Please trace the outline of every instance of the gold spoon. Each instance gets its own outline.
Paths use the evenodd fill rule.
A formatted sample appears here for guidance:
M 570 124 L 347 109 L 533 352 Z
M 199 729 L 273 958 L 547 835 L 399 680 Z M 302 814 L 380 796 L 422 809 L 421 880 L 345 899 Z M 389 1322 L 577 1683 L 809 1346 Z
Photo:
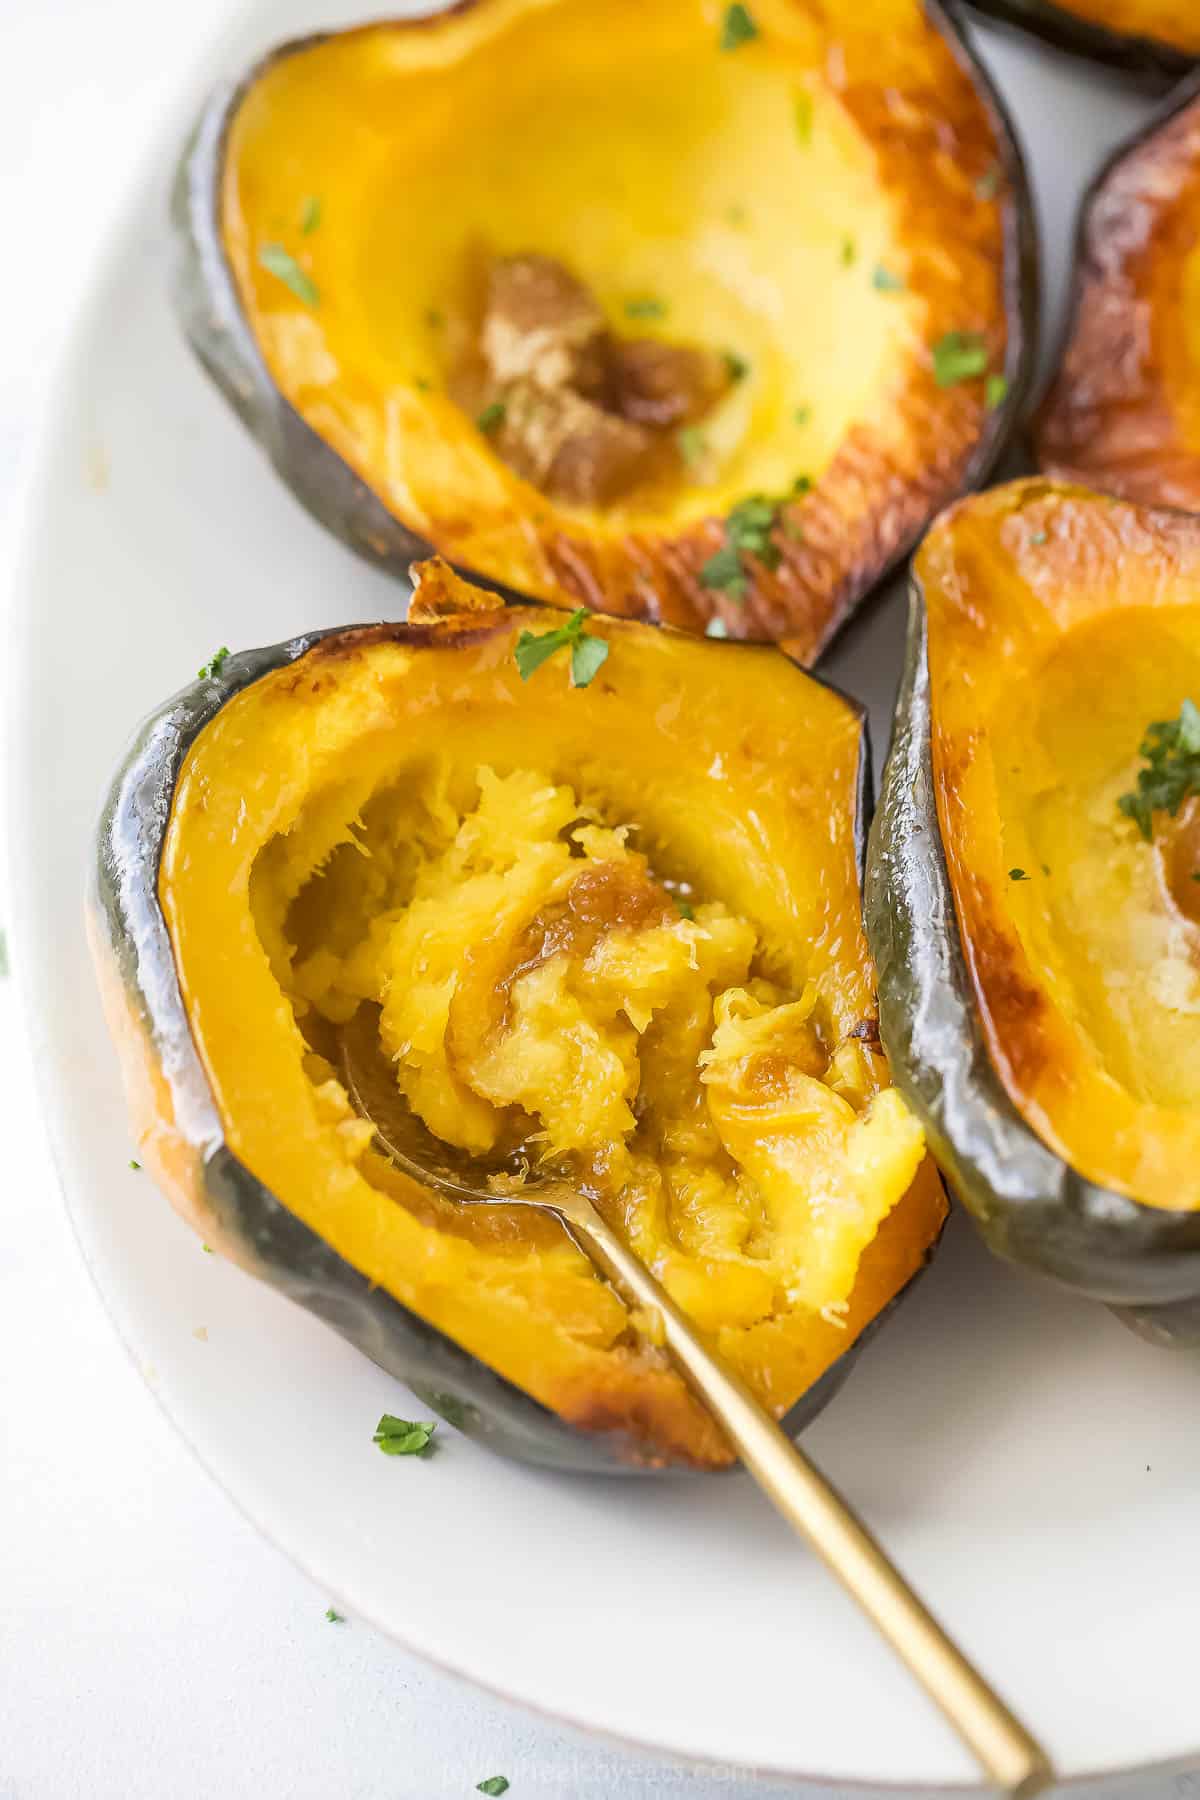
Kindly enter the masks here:
M 957 1648 L 841 1496 L 787 1436 L 739 1378 L 719 1360 L 660 1285 L 585 1196 L 560 1178 L 528 1179 L 514 1192 L 495 1192 L 487 1184 L 489 1167 L 434 1138 L 407 1106 L 378 1038 L 378 1009 L 364 1006 L 340 1034 L 342 1068 L 347 1090 L 358 1113 L 373 1126 L 379 1143 L 395 1165 L 424 1185 L 432 1185 L 463 1204 L 527 1206 L 558 1219 L 585 1256 L 637 1306 L 659 1315 L 664 1344 L 684 1379 L 720 1425 L 747 1470 L 791 1526 L 812 1546 L 923 1686 L 995 1784 L 1012 1795 L 1031 1796 L 1053 1782 L 1053 1769 L 1045 1752 Z

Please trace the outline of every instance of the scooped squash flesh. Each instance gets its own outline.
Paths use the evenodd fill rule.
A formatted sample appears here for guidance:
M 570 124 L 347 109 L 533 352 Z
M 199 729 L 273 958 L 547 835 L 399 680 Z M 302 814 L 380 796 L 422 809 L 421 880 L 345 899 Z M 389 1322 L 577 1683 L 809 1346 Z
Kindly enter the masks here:
M 1145 504 L 1200 510 L 1200 73 L 1181 86 L 1165 116 L 1137 135 L 1100 176 L 1086 202 L 1075 279 L 1073 315 L 1060 367 L 1041 407 L 1036 429 L 1037 463 L 1048 475 L 1082 482 Z M 1200 55 L 1200 13 L 1196 13 L 1194 45 Z
M 400 1174 L 352 1110 L 337 1067 L 336 1029 L 364 1006 L 379 1005 L 380 1036 L 411 1109 L 443 1140 L 480 1154 L 513 1147 L 584 1177 L 633 1246 L 780 1415 L 821 1376 L 921 1265 L 945 1215 L 939 1183 L 875 1045 L 871 973 L 861 933 L 854 841 L 860 729 L 854 711 L 772 652 L 692 645 L 632 626 L 609 626 L 610 659 L 588 688 L 574 689 L 553 661 L 523 684 L 512 659 L 519 628 L 551 629 L 555 615 L 517 609 L 337 636 L 232 698 L 197 738 L 178 783 L 158 884 L 186 1007 L 229 1145 L 256 1177 L 356 1269 L 536 1399 L 583 1428 L 627 1431 L 649 1457 L 717 1465 L 729 1458 L 718 1433 L 619 1301 L 554 1224 L 513 1209 L 464 1209 Z M 729 705 L 730 657 L 744 658 L 752 703 L 734 722 Z M 465 589 L 433 569 L 423 597 L 462 604 Z
M 228 122 L 218 195 L 220 240 L 243 311 L 280 394 L 411 532 L 463 566 L 527 595 L 697 626 L 718 615 L 730 634 L 779 638 L 808 660 L 930 516 L 999 449 L 1025 368 L 1020 174 L 1013 147 L 961 48 L 916 0 L 882 0 L 834 10 L 813 0 L 765 0 L 753 9 L 756 38 L 722 52 L 719 10 L 680 0 L 645 7 L 617 0 L 478 0 L 430 21 L 389 23 L 287 47 L 253 74 Z M 549 498 L 504 463 L 503 432 L 485 428 L 451 394 L 476 330 L 480 261 L 532 254 L 553 258 L 597 296 L 615 332 L 729 355 L 740 375 L 689 439 L 684 464 L 601 507 Z M 725 541 L 723 519 L 747 495 L 790 497 L 767 556 L 744 559 L 745 587 L 710 586 L 701 573 Z M 949 334 L 966 334 L 983 359 L 968 380 L 940 382 L 933 347 Z M 1007 377 L 1009 393 L 988 401 L 985 373 Z M 301 283 L 279 277 L 278 251 L 295 260 Z
M 1045 1143 L 1090 1180 L 1156 1208 L 1200 1210 L 1200 862 L 1192 808 L 1156 813 L 1149 841 L 1119 803 L 1136 790 L 1140 747 L 1152 722 L 1176 718 L 1188 698 L 1200 702 L 1200 527 L 1184 516 L 1142 510 L 1080 490 L 1030 482 L 993 492 L 948 515 L 922 549 L 917 569 L 928 611 L 933 770 L 942 840 L 962 939 L 990 1055 L 1014 1103 Z

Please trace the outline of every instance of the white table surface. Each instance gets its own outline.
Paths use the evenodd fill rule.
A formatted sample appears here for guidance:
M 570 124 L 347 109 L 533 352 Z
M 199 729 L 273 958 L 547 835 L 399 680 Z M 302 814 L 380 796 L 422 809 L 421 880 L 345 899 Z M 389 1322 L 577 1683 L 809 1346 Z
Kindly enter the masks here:
M 76 1250 L 45 1145 L 19 1020 L 20 944 L 9 944 L 15 979 L 0 980 L 0 1125 L 5 1126 L 0 1245 L 0 1800 L 178 1800 L 364 1797 L 422 1800 L 472 1793 L 481 1777 L 506 1774 L 513 1800 L 659 1799 L 681 1793 L 732 1800 L 777 1791 L 746 1782 L 736 1770 L 698 1771 L 651 1760 L 557 1729 L 433 1671 L 356 1621 L 326 1622 L 327 1596 L 260 1539 L 188 1455 L 117 1339 Z M 57 351 L 126 173 L 151 135 L 191 42 L 208 32 L 207 10 L 139 0 L 0 0 L 0 492 L 0 580 L 6 604 L 24 485 Z M 1129 1785 L 1149 1800 L 1200 1792 L 1200 1777 Z

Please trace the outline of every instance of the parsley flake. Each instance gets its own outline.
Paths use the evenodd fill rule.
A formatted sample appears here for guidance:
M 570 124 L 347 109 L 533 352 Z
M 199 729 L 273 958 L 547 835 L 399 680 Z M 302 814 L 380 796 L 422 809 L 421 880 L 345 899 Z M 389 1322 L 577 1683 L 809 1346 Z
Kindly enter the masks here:
M 1048 533 L 1043 529 L 1034 532 L 1030 534 L 1029 541 L 1030 545 L 1039 546 L 1044 545 L 1048 540 Z
M 303 202 L 300 217 L 300 229 L 303 235 L 309 235 L 317 229 L 321 220 L 321 202 L 319 197 L 310 195 Z
M 777 569 L 782 553 L 770 534 L 780 522 L 781 510 L 786 501 L 807 491 L 811 485 L 810 477 L 799 476 L 786 496 L 751 495 L 734 506 L 725 519 L 726 541 L 700 568 L 699 579 L 702 587 L 724 590 L 733 600 L 744 598 L 749 578 L 742 559 L 745 554 L 753 555 L 768 570 Z
M 507 1778 L 501 1775 L 495 1775 L 487 1778 L 476 1784 L 476 1791 L 488 1796 L 500 1796 L 506 1793 L 509 1788 L 510 1784 Z
M 425 324 L 432 330 L 440 330 L 445 324 L 445 315 L 438 309 L 433 306 L 426 308 L 424 315 Z
M 722 52 L 732 51 L 760 36 L 759 29 L 746 5 L 739 3 L 726 5 L 723 17 L 719 46 Z
M 200 679 L 215 677 L 220 673 L 224 663 L 231 653 L 227 646 L 223 646 L 214 653 L 209 662 L 201 666 L 197 672 Z
M 739 600 L 744 597 L 748 584 L 748 579 L 742 566 L 740 555 L 734 545 L 727 543 L 706 560 L 700 569 L 699 580 L 704 588 L 724 590 L 732 598 Z
M 847 234 L 841 241 L 840 259 L 842 266 L 847 267 L 852 266 L 856 260 L 857 252 L 854 239 Z
M 904 279 L 890 271 L 884 264 L 880 263 L 875 266 L 872 277 L 872 285 L 879 292 L 896 292 L 903 291 L 906 285 Z
M 1028 881 L 1032 878 L 1022 868 L 1013 868 L 1008 871 L 1009 879 L 1015 882 Z
M 342 1615 L 333 1608 L 327 1608 L 324 1616 L 327 1621 L 333 1623 L 345 1623 L 344 1615 Z
M 813 103 L 811 95 L 804 90 L 794 96 L 793 114 L 796 134 L 799 143 L 806 148 L 811 144 L 813 112 Z
M 747 376 L 750 370 L 750 362 L 733 349 L 726 349 L 722 354 L 728 374 L 733 382 L 739 382 Z
M 994 163 L 976 180 L 974 190 L 977 198 L 986 201 L 994 200 L 999 190 L 1002 173 L 999 163 Z
M 271 274 L 285 285 L 305 304 L 314 308 L 319 305 L 319 291 L 309 275 L 283 246 L 277 243 L 268 243 L 260 247 L 259 262 Z
M 1178 719 L 1152 722 L 1148 727 L 1138 752 L 1148 765 L 1138 771 L 1136 790 L 1121 795 L 1117 803 L 1121 812 L 1136 823 L 1144 840 L 1152 840 L 1154 811 L 1168 811 L 1173 817 L 1186 799 L 1200 792 L 1200 710 L 1190 698 L 1183 700 Z
M 202 1243 L 202 1251 L 207 1254 L 212 1254 L 214 1253 L 211 1246 L 207 1243 Z
M 703 460 L 707 451 L 707 440 L 698 426 L 686 426 L 678 432 L 676 441 L 684 461 L 688 466 L 693 468 Z
M 136 1159 L 130 1159 L 129 1164 L 129 1168 L 133 1171 L 140 1171 L 142 1166 Z
M 626 317 L 635 320 L 653 320 L 665 318 L 667 312 L 666 303 L 659 298 L 649 295 L 633 296 L 625 302 L 624 309 Z
M 492 435 L 504 422 L 508 410 L 504 402 L 495 400 L 486 405 L 477 416 L 476 421 L 477 428 L 485 435 Z
M 782 501 L 765 496 L 753 494 L 737 504 L 727 516 L 726 525 L 729 543 L 738 551 L 753 554 L 769 569 L 777 568 L 780 559 L 780 552 L 769 536 L 777 521 Z
M 804 426 L 810 421 L 812 414 L 812 408 L 807 405 L 796 406 L 793 415 L 794 423 L 800 426 Z
M 687 921 L 694 921 L 695 915 L 693 906 L 688 900 L 676 896 L 676 903 L 678 912 L 681 918 Z
M 988 351 L 985 339 L 978 333 L 953 331 L 946 334 L 935 343 L 932 350 L 935 379 L 939 387 L 952 386 L 984 374 L 987 368 Z
M 993 373 L 988 375 L 985 387 L 985 404 L 988 410 L 995 410 L 1002 405 L 1008 394 L 1008 382 L 1005 375 L 1001 373 Z
M 514 648 L 514 659 L 522 681 L 527 681 L 545 661 L 562 649 L 570 650 L 571 686 L 581 688 L 588 686 L 609 655 L 609 645 L 604 638 L 586 633 L 584 625 L 589 613 L 586 608 L 581 608 L 570 615 L 565 624 L 546 633 L 536 634 L 523 629 Z
M 394 1456 L 423 1454 L 430 1446 L 436 1426 L 434 1422 L 406 1421 L 385 1413 L 380 1419 L 372 1440 L 384 1454 Z

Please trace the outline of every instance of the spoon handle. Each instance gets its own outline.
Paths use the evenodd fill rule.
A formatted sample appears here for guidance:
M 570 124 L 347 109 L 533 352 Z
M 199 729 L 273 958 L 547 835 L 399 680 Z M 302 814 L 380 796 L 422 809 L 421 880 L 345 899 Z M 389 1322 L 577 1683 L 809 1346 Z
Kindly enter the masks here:
M 585 1252 L 626 1295 L 661 1318 L 665 1344 L 682 1375 L 722 1428 L 747 1470 L 792 1527 L 812 1546 L 918 1680 L 994 1782 L 1008 1794 L 1031 1796 L 1054 1780 L 1047 1755 L 947 1635 L 843 1498 L 778 1426 L 742 1381 L 715 1356 L 656 1280 L 583 1195 L 557 1190 L 539 1195 L 556 1211 Z

